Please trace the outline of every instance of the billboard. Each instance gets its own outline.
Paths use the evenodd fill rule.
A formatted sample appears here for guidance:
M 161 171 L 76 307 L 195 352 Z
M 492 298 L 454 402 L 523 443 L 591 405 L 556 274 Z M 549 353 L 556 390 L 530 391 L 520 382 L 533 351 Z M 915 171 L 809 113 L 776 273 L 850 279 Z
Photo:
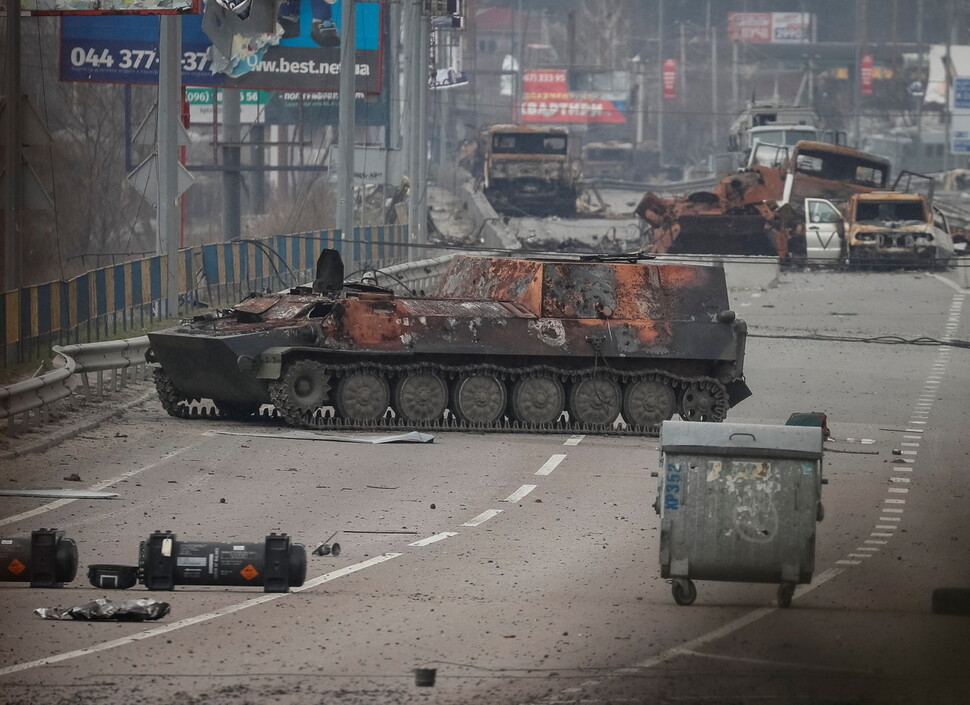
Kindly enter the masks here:
M 812 41 L 812 30 L 814 17 L 812 13 L 790 12 L 728 12 L 728 40 L 755 43 L 807 43 Z
M 197 13 L 201 12 L 202 0 L 27 0 L 19 0 L 21 11 L 36 15 L 80 15 L 125 14 L 135 15 Z M 0 11 L 5 12 L 9 0 L 0 1 Z
M 523 77 L 523 96 L 520 113 L 522 122 L 539 123 L 625 123 L 626 119 L 622 111 L 625 104 L 608 99 L 594 92 L 570 90 L 566 69 L 526 70 Z
M 196 86 L 223 86 L 252 89 L 338 92 L 339 88 L 340 62 L 340 0 L 332 4 L 323 0 L 285 0 L 280 4 L 279 23 L 283 30 L 279 44 L 268 48 L 264 55 L 249 57 L 253 63 L 247 73 L 233 77 L 213 72 L 209 49 L 213 43 L 203 31 L 201 15 L 182 15 L 182 84 Z M 157 17 L 144 16 L 66 17 L 62 18 L 59 65 L 61 80 L 84 82 L 156 83 L 158 79 L 158 50 L 159 22 Z M 358 3 L 356 7 L 356 54 L 355 71 L 357 92 L 375 94 L 381 92 L 381 50 L 383 31 L 383 3 Z

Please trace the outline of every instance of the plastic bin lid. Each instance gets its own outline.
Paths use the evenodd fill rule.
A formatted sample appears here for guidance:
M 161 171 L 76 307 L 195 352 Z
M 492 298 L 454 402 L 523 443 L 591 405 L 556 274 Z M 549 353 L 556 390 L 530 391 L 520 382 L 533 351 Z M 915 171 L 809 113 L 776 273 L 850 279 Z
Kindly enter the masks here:
M 821 428 L 779 425 L 728 423 L 689 422 L 677 420 L 663 421 L 661 429 L 661 450 L 666 453 L 709 455 L 739 455 L 765 457 L 821 459 L 823 452 L 823 433 Z

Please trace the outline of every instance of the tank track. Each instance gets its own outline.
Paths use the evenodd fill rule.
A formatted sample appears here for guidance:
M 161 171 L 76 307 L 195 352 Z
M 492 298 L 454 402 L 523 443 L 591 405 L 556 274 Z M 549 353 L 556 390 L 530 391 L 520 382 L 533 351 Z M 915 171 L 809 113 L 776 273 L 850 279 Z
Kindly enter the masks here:
M 560 419 L 550 423 L 526 423 L 509 418 L 507 413 L 495 423 L 468 423 L 460 418 L 449 408 L 442 418 L 429 421 L 409 421 L 399 417 L 389 408 L 379 419 L 366 422 L 339 418 L 333 405 L 322 406 L 310 414 L 278 393 L 274 393 L 275 409 L 256 411 L 248 418 L 263 419 L 281 418 L 291 425 L 314 430 L 345 430 L 364 431 L 375 430 L 464 431 L 476 433 L 497 432 L 506 433 L 659 436 L 660 425 L 631 425 L 621 421 L 610 424 L 579 423 Z M 604 367 L 574 370 L 545 365 L 518 368 L 488 364 L 456 366 L 422 363 L 391 365 L 367 363 L 322 365 L 328 374 L 337 375 L 368 371 L 379 371 L 386 380 L 409 373 L 432 372 L 448 380 L 474 373 L 494 375 L 507 383 L 526 376 L 552 376 L 565 384 L 598 375 L 608 375 L 621 385 L 641 380 L 655 380 L 668 384 L 676 394 L 675 406 L 680 406 L 682 394 L 688 389 L 699 390 L 709 395 L 712 405 L 705 421 L 723 422 L 729 408 L 726 387 L 715 378 L 682 376 L 660 371 L 627 371 Z M 169 415 L 180 418 L 208 418 L 240 420 L 240 414 L 223 414 L 215 403 L 208 407 L 199 399 L 188 399 L 180 394 L 163 370 L 157 369 L 155 375 L 160 400 Z M 692 419 L 681 412 L 681 418 Z

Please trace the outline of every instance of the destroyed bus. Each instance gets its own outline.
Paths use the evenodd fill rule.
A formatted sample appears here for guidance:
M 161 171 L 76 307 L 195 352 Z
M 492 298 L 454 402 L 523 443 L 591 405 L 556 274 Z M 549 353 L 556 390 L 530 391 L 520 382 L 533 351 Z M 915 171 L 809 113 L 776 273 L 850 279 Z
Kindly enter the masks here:
M 648 192 L 634 210 L 642 221 L 648 243 L 644 248 L 648 253 L 769 255 L 787 259 L 791 256 L 804 257 L 806 251 L 804 205 L 805 198 L 824 198 L 841 204 L 854 194 L 886 189 L 890 170 L 889 161 L 846 146 L 812 141 L 800 141 L 793 147 L 761 143 L 754 145 L 747 168 L 723 178 L 712 192 L 696 192 L 680 198 L 665 199 Z
M 483 131 L 479 138 L 474 170 L 482 185 L 484 194 L 496 211 L 504 215 L 518 216 L 531 215 L 539 217 L 554 215 L 569 217 L 575 216 L 578 191 L 578 168 L 570 156 L 569 132 L 563 127 L 537 127 L 509 124 L 491 125 Z

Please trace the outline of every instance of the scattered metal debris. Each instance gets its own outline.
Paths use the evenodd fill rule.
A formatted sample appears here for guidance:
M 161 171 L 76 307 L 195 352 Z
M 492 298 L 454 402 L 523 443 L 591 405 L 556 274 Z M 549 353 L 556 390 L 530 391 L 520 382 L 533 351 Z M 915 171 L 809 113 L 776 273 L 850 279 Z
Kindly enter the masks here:
M 329 543 L 335 537 L 338 532 L 334 532 L 326 541 L 319 544 L 312 552 L 313 555 L 323 556 L 332 555 L 335 557 L 339 556 L 341 552 L 341 547 L 339 543 Z
M 240 432 L 220 431 L 215 432 L 224 435 L 247 436 L 293 440 L 304 440 L 325 441 L 372 444 L 395 443 L 434 443 L 434 434 L 415 432 L 383 436 L 358 436 L 323 434 L 307 431 L 294 430 L 275 433 Z
M 54 620 L 115 621 L 144 621 L 157 620 L 167 615 L 170 610 L 170 604 L 150 599 L 136 599 L 114 602 L 105 598 L 99 598 L 89 602 L 69 608 L 37 608 L 33 611 L 43 619 Z
M 0 496 L 23 497 L 58 498 L 69 499 L 112 499 L 118 497 L 118 493 L 80 490 L 56 489 L 25 489 L 21 490 L 7 489 L 0 489 Z

